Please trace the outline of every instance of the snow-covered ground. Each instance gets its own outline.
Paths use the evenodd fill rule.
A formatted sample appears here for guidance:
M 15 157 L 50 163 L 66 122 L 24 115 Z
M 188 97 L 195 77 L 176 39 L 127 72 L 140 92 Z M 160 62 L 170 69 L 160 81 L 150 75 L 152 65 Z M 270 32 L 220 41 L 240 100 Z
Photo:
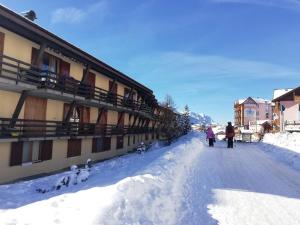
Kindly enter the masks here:
M 263 141 L 263 144 L 261 145 L 263 150 L 279 161 L 283 162 L 296 169 L 300 171 L 300 132 L 296 132 L 292 133 L 286 132 L 286 133 L 265 134 Z
M 260 149 L 260 145 L 247 143 L 237 144 L 234 150 L 225 148 L 225 142 L 217 142 L 215 148 L 208 148 L 202 133 L 192 132 L 170 146 L 161 148 L 156 147 L 143 154 L 131 154 L 97 164 L 93 167 L 88 181 L 56 191 L 51 191 L 44 194 L 38 193 L 34 189 L 43 186 L 51 186 L 63 173 L 35 180 L 0 186 L 0 224 L 81 224 L 147 224 L 156 224 L 167 225 L 171 224 L 196 225 L 200 224 L 207 225 L 213 224 L 230 225 L 293 225 L 300 224 L 300 173 L 285 164 L 280 163 Z

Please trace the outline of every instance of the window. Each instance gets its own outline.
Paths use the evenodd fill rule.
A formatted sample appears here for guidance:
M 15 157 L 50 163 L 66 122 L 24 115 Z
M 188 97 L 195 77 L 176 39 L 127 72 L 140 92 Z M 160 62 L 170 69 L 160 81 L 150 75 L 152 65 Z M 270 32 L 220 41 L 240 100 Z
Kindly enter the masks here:
M 130 136 L 128 136 L 128 146 L 130 146 Z
M 269 113 L 267 111 L 266 115 L 266 119 L 270 118 L 269 117 Z
M 123 147 L 123 138 L 124 140 L 123 136 L 117 136 L 117 149 L 122 149 Z
M 68 144 L 67 157 L 71 157 L 80 156 L 81 154 L 81 139 L 69 139 L 68 142 Z
M 30 163 L 40 162 L 41 161 L 50 160 L 52 157 L 52 152 L 53 142 L 49 140 L 44 140 L 46 141 L 35 141 L 17 142 L 13 142 L 11 145 L 11 154 L 10 165 L 12 166 Z
M 133 144 L 135 144 L 135 138 L 136 138 L 134 134 L 133 139 Z
M 98 152 L 109 151 L 111 147 L 111 138 L 109 137 L 102 137 L 98 138 L 94 138 L 93 141 L 92 152 L 94 153 Z
M 146 141 L 149 140 L 149 134 L 147 132 L 145 135 L 145 139 Z
M 23 145 L 22 162 L 23 163 L 35 162 L 39 160 L 39 154 L 40 156 L 39 150 L 40 152 L 39 146 L 39 142 L 35 141 L 36 142 L 31 141 L 29 142 L 24 142 Z

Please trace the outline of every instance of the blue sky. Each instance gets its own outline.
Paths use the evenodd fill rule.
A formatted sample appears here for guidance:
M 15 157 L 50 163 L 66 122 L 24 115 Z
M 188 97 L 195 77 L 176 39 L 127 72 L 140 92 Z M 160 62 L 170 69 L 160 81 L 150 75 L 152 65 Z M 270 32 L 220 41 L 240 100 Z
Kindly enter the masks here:
M 116 0 L 59 0 L 46 1 L 30 0 L 23 1 L 17 0 L 6 0 L 0 2 L 15 11 L 20 12 L 29 9 L 34 9 L 37 13 L 37 23 L 151 88 L 160 102 L 166 94 L 171 94 L 179 110 L 183 109 L 184 105 L 188 104 L 192 111 L 208 114 L 215 120 L 219 122 L 225 122 L 233 119 L 233 103 L 235 99 L 250 96 L 272 99 L 273 88 L 290 88 L 300 86 L 300 0 L 190 0 L 186 1 L 176 0 L 171 1 L 151 0 L 130 0 L 126 1 Z

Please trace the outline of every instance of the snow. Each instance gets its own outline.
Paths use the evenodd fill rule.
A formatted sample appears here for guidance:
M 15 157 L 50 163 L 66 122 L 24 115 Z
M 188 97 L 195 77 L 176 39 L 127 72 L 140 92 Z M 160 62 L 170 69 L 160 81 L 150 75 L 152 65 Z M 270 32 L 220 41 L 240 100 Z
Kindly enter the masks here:
M 289 88 L 287 89 L 275 89 L 273 93 L 273 99 L 275 99 L 279 97 L 292 90 L 294 89 Z
M 262 145 L 262 149 L 276 159 L 300 171 L 300 132 L 296 132 L 292 133 L 287 132 L 285 133 L 265 134 Z
M 289 166 L 280 162 L 260 148 L 266 144 L 259 144 L 237 143 L 234 149 L 226 149 L 226 142 L 216 142 L 216 147 L 208 148 L 204 135 L 199 132 L 191 132 L 171 145 L 163 148 L 157 144 L 142 154 L 131 154 L 92 165 L 89 178 L 86 182 L 42 194 L 35 191 L 37 187 L 52 185 L 59 177 L 63 177 L 67 172 L 38 179 L 0 186 L 0 224 L 62 224 L 66 225 L 83 224 L 105 224 L 109 225 L 136 224 L 152 224 L 165 225 L 178 224 L 231 225 L 238 224 L 281 225 L 300 224 L 300 173 Z

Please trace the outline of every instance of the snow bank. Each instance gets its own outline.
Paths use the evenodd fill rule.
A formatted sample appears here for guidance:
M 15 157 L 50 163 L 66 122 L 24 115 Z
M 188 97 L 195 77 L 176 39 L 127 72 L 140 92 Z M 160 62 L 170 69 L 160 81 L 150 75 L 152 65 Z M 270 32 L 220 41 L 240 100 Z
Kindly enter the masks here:
M 133 176 L 120 181 L 117 186 L 118 191 L 116 199 L 111 208 L 105 212 L 99 221 L 106 220 L 105 224 L 125 224 L 136 224 L 176 224 L 178 213 L 183 210 L 181 208 L 184 201 L 183 193 L 184 193 L 182 184 L 186 181 L 188 172 L 193 166 L 201 151 L 199 151 L 203 145 L 198 136 L 193 138 L 189 135 L 175 145 L 165 148 L 166 152 L 158 159 L 152 163 L 144 170 Z
M 274 157 L 279 161 L 283 162 L 298 170 L 300 170 L 300 133 L 295 132 L 293 133 L 289 133 L 287 132 L 285 133 L 265 134 L 263 140 L 260 144 L 263 150 L 268 153 Z
M 271 144 L 277 146 L 284 148 L 300 153 L 300 132 L 296 133 L 298 132 L 291 133 L 287 132 L 285 133 L 266 134 L 265 135 L 263 141 L 263 143 Z

